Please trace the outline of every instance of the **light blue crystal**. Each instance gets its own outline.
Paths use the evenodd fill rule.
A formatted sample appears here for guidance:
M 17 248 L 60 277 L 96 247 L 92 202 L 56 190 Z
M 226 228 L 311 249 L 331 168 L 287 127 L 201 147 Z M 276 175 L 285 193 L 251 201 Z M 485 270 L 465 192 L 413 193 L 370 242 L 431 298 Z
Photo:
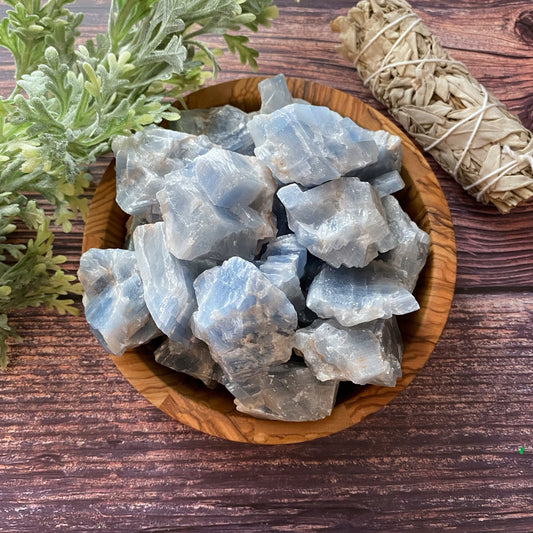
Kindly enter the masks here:
M 280 236 L 268 243 L 266 249 L 261 258 L 263 261 L 277 257 L 283 258 L 283 260 L 290 264 L 290 268 L 295 271 L 297 277 L 302 278 L 307 260 L 307 249 L 299 243 L 294 234 L 287 234 L 289 235 Z
M 237 410 L 258 418 L 296 422 L 311 421 L 322 419 L 330 415 L 335 403 L 338 386 L 338 381 L 321 382 L 314 377 L 308 367 L 290 363 L 269 368 L 264 374 L 256 375 L 251 383 L 242 385 L 229 382 L 223 382 L 235 397 L 235 403 Z
M 276 75 L 276 76 L 262 80 L 258 85 L 258 89 L 261 97 L 261 104 L 260 113 L 269 114 L 288 105 L 293 103 L 293 98 L 288 88 L 285 76 L 281 74 Z
M 214 145 L 205 137 L 198 137 L 153 126 L 148 128 L 129 137 L 116 137 L 112 145 L 116 160 L 116 176 L 117 188 L 116 201 L 123 211 L 133 215 L 142 214 L 153 205 L 157 205 L 156 193 L 163 188 L 165 181 L 165 175 L 169 172 L 183 168 L 197 156 L 210 150 Z
M 137 260 L 138 270 L 143 283 L 144 298 L 147 306 L 155 322 L 160 330 L 171 339 L 177 342 L 190 337 L 191 333 L 189 324 L 192 313 L 196 310 L 196 302 L 193 283 L 199 272 L 198 266 L 192 263 L 179 260 L 168 251 L 165 238 L 164 223 L 159 222 L 152 224 L 147 224 L 137 227 L 133 235 L 135 254 Z
M 142 282 L 139 276 L 134 253 L 130 251 L 117 249 L 98 249 L 92 248 L 81 256 L 78 277 L 84 289 L 83 302 L 86 318 L 95 336 L 105 349 L 115 355 L 121 355 L 126 350 L 144 344 L 160 333 L 151 317 L 144 300 Z
M 205 135 L 214 143 L 226 149 L 246 155 L 253 155 L 254 144 L 246 126 L 250 118 L 247 113 L 231 105 L 227 105 L 206 109 L 180 110 L 180 120 L 171 123 L 170 128 L 194 135 Z
M 401 315 L 415 311 L 419 309 L 419 305 L 414 297 L 405 286 L 405 273 L 377 259 L 364 268 L 346 268 L 334 269 L 329 266 L 325 266 L 312 282 L 308 292 L 306 301 L 307 307 L 314 311 L 320 318 L 334 318 L 342 325 L 348 327 L 382 318 L 389 318 L 395 315 Z
M 396 247 L 382 256 L 382 259 L 389 264 L 403 271 L 406 277 L 406 285 L 409 290 L 413 291 L 415 287 L 420 273 L 426 262 L 429 253 L 430 245 L 430 238 L 428 234 L 417 226 L 410 218 L 401 207 L 397 199 L 392 196 L 385 196 L 382 200 L 385 210 L 390 228 L 398 243 Z
M 253 259 L 258 250 L 258 241 L 272 237 L 274 230 L 271 214 L 275 184 L 268 169 L 258 164 L 255 159 L 219 149 L 214 149 L 213 154 L 209 153 L 199 157 L 182 171 L 168 174 L 165 188 L 157 194 L 165 224 L 167 244 L 171 253 L 180 259 L 187 260 L 209 259 L 219 261 L 235 256 Z
M 380 197 L 380 198 L 397 192 L 401 190 L 405 187 L 405 183 L 402 178 L 399 172 L 395 170 L 383 174 L 363 181 L 368 181 L 374 188 Z
M 255 153 L 259 160 L 271 169 L 274 177 L 283 183 L 295 182 L 305 186 L 312 186 L 336 179 L 347 173 L 361 169 L 377 161 L 378 149 L 373 140 L 361 140 L 358 127 L 351 121 L 348 122 L 337 113 L 325 107 L 300 104 L 291 104 L 270 114 L 257 114 L 247 125 L 256 146 Z
M 211 388 L 216 385 L 216 381 L 219 371 L 219 367 L 212 359 L 208 348 L 206 344 L 191 335 L 190 338 L 184 338 L 179 342 L 167 339 L 155 350 L 154 354 L 156 362 L 171 369 L 181 372 L 203 381 L 205 385 Z
M 228 379 L 232 381 L 245 383 L 259 372 L 264 371 L 271 366 L 288 361 L 291 355 L 293 337 L 297 324 L 296 311 L 283 292 L 272 284 L 253 264 L 238 257 L 232 257 L 220 266 L 206 271 L 197 278 L 194 284 L 199 309 L 193 315 L 191 323 L 194 334 L 208 345 L 213 359 L 220 365 Z
M 378 148 L 378 156 L 376 162 L 363 168 L 346 174 L 352 176 L 356 176 L 363 180 L 372 182 L 377 177 L 392 171 L 400 171 L 402 164 L 402 149 L 400 137 L 394 135 L 382 130 L 372 131 L 361 128 L 361 138 L 370 139 L 374 141 Z
M 335 267 L 343 265 L 351 267 L 363 267 L 377 257 L 378 253 L 387 251 L 394 247 L 396 242 L 389 228 L 381 202 L 375 190 L 367 183 L 361 182 L 356 178 L 345 178 L 332 181 L 311 189 L 303 191 L 296 183 L 280 188 L 277 194 L 287 210 L 289 227 L 293 230 L 298 241 L 308 249 L 311 253 Z
M 317 320 L 311 326 L 298 330 L 295 336 L 295 348 L 302 353 L 307 364 L 317 378 L 322 381 L 334 380 L 349 381 L 360 385 L 371 384 L 394 387 L 396 383 L 396 379 L 401 376 L 401 361 L 403 346 L 400 332 L 395 318 L 385 320 L 378 320 L 347 328 L 342 326 L 335 320 Z
M 257 264 L 263 274 L 267 276 L 272 283 L 283 291 L 294 306 L 297 311 L 301 311 L 305 306 L 305 299 L 300 284 L 300 279 L 303 275 L 307 257 L 307 252 L 306 248 L 299 244 L 294 235 L 291 234 L 279 237 L 268 243 L 266 250 Z

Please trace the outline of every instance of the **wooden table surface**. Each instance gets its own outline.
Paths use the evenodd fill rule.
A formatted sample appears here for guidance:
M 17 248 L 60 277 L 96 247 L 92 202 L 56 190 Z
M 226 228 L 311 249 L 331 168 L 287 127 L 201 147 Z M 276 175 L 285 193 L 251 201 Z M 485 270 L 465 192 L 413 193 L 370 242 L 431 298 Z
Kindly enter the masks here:
M 430 359 L 411 385 L 384 408 L 357 425 L 333 436 L 303 444 L 272 447 L 238 444 L 201 434 L 169 418 L 132 389 L 91 335 L 83 317 L 60 317 L 39 308 L 16 315 L 14 323 L 25 335 L 25 343 L 13 347 L 10 368 L 0 376 L 0 532 L 92 531 L 147 532 L 202 531 L 224 532 L 285 531 L 382 531 L 533 532 L 533 260 L 533 203 L 520 207 L 507 217 L 476 203 L 430 160 L 450 205 L 456 232 L 458 263 L 456 295 L 447 326 Z M 514 111 L 530 129 L 533 125 L 533 10 L 526 0 L 414 0 L 413 6 L 456 58 L 469 65 L 471 72 Z M 358 80 L 354 69 L 335 53 L 336 36 L 329 31 L 328 21 L 354 5 L 349 1 L 279 0 L 280 17 L 272 27 L 252 39 L 260 52 L 259 75 L 282 73 L 331 85 L 356 96 L 382 110 Z M 80 0 L 74 7 L 85 12 L 84 33 L 91 36 L 104 27 L 109 1 Z M 84 226 L 80 220 L 68 236 L 57 232 L 56 251 L 68 256 L 68 270 L 76 272 Z M 9 54 L 0 51 L 0 91 L 7 96 L 13 83 Z M 250 74 L 234 57 L 224 56 L 221 81 Z M 94 166 L 97 179 L 107 161 Z

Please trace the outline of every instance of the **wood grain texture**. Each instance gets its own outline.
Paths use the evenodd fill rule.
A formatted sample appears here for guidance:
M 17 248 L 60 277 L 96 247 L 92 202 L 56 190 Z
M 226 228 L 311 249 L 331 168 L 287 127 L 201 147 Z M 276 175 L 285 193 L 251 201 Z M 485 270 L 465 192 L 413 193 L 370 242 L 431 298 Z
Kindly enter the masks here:
M 13 324 L 25 334 L 25 344 L 13 346 L 11 367 L 0 378 L 0 531 L 12 533 L 85 532 L 268 532 L 272 531 L 385 532 L 531 533 L 533 529 L 533 340 L 531 330 L 533 315 L 533 242 L 531 238 L 533 204 L 523 206 L 507 218 L 477 204 L 429 160 L 451 208 L 458 254 L 457 292 L 447 325 L 429 361 L 405 390 L 386 406 L 347 431 L 308 443 L 269 447 L 233 443 L 202 434 L 172 420 L 134 390 L 93 339 L 82 317 L 60 317 L 41 309 L 18 313 Z M 412 0 L 413 7 L 459 60 L 531 128 L 533 124 L 533 47 L 523 39 L 530 29 L 528 18 L 519 15 L 532 9 L 526 0 Z M 334 53 L 335 37 L 328 31 L 329 20 L 347 11 L 354 1 L 279 0 L 280 20 L 251 39 L 260 52 L 259 75 L 285 74 L 333 86 L 376 106 L 350 65 Z M 68 256 L 67 270 L 76 272 L 84 226 L 79 220 L 69 236 L 57 231 L 56 247 Z M 83 29 L 92 36 L 105 25 L 108 1 L 77 0 L 75 8 L 87 13 Z M 7 51 L 0 49 L 0 94 L 8 95 L 13 86 L 13 70 Z M 219 82 L 250 74 L 248 70 L 230 56 L 225 56 Z M 110 160 L 93 166 L 98 179 Z
M 287 78 L 289 89 L 294 97 L 304 99 L 315 105 L 322 105 L 353 119 L 358 124 L 372 130 L 384 129 L 402 137 L 402 176 L 407 186 L 398 197 L 407 212 L 431 237 L 429 260 L 420 277 L 415 294 L 420 305 L 419 312 L 401 318 L 400 323 L 405 347 L 402 364 L 402 376 L 394 388 L 371 385 L 338 401 L 331 415 L 323 420 L 306 423 L 292 423 L 259 419 L 242 414 L 235 409 L 231 396 L 223 390 L 208 390 L 194 380 L 156 364 L 150 351 L 144 348 L 129 351 L 121 357 L 113 357 L 115 364 L 132 385 L 152 403 L 177 420 L 209 434 L 236 441 L 263 444 L 284 444 L 312 440 L 340 431 L 360 421 L 385 405 L 409 384 L 428 359 L 445 325 L 454 292 L 456 268 L 455 242 L 449 209 L 435 176 L 426 161 L 408 137 L 385 117 L 356 98 L 320 84 Z M 94 195 L 87 221 L 82 250 L 96 248 L 122 247 L 126 233 L 125 224 L 127 217 L 116 204 L 115 176 L 113 163 L 106 172 Z M 261 106 L 257 85 L 261 78 L 244 78 L 240 80 L 214 85 L 187 96 L 186 105 L 190 108 L 205 108 L 230 104 L 247 111 L 255 111 Z

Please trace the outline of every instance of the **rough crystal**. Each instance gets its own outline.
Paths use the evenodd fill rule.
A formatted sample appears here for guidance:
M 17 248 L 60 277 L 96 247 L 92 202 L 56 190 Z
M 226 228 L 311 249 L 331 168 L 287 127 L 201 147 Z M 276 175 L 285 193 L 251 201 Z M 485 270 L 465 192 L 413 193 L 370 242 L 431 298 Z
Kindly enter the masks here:
M 287 210 L 289 227 L 293 230 L 299 242 L 306 247 L 311 253 L 335 267 L 343 265 L 351 267 L 363 267 L 377 257 L 378 253 L 387 251 L 394 247 L 396 242 L 389 228 L 381 202 L 375 190 L 367 183 L 361 182 L 356 178 L 344 178 L 304 191 L 295 183 L 279 189 L 277 194 Z
M 250 118 L 247 113 L 231 105 L 224 106 L 202 109 L 180 110 L 180 120 L 171 123 L 171 128 L 183 132 L 196 135 L 205 135 L 214 143 L 226 149 L 246 155 L 253 155 L 254 144 L 246 125 Z
M 291 104 L 270 114 L 258 114 L 248 123 L 248 128 L 256 145 L 255 153 L 259 160 L 270 168 L 277 179 L 283 183 L 295 182 L 305 186 L 312 186 L 336 179 L 347 173 L 361 169 L 377 161 L 378 149 L 373 140 L 361 140 L 359 128 L 350 119 L 344 119 L 337 113 L 325 107 L 300 104 Z
M 364 268 L 346 268 L 334 269 L 329 266 L 325 266 L 312 282 L 307 295 L 306 305 L 321 318 L 334 318 L 342 325 L 348 327 L 382 318 L 389 318 L 393 315 L 401 315 L 418 310 L 419 306 L 416 300 L 406 287 L 404 273 L 382 261 L 376 260 Z
M 116 137 L 112 145 L 116 160 L 117 203 L 124 212 L 131 214 L 142 214 L 153 205 L 157 205 L 156 193 L 163 188 L 165 181 L 165 175 L 169 172 L 183 168 L 197 156 L 210 150 L 214 145 L 205 137 L 198 137 L 157 127 L 150 127 L 129 137 Z
M 182 171 L 169 174 L 165 188 L 157 194 L 164 220 L 168 248 L 177 258 L 187 260 L 209 259 L 221 261 L 237 255 L 251 260 L 256 254 L 259 241 L 274 235 L 271 213 L 275 185 L 268 170 L 257 163 L 255 159 L 220 149 L 214 149 L 209 153 L 199 157 Z
M 168 251 L 165 238 L 164 223 L 158 222 L 153 224 L 148 224 L 137 227 L 133 235 L 135 252 L 139 273 L 143 283 L 144 297 L 147 306 L 155 322 L 160 330 L 171 339 L 177 342 L 190 337 L 191 333 L 189 324 L 191 316 L 196 307 L 196 303 L 193 282 L 199 272 L 197 265 L 189 262 L 179 260 Z
M 392 194 L 401 190 L 405 187 L 405 183 L 402 178 L 399 172 L 395 170 L 383 174 L 363 181 L 368 181 L 375 189 L 380 197 L 383 198 L 384 196 Z
M 300 279 L 303 274 L 307 257 L 307 250 L 303 246 L 299 244 L 294 235 L 290 234 L 278 238 L 268 244 L 265 252 L 262 256 L 260 261 L 257 263 L 261 271 L 273 284 L 284 292 L 295 308 L 299 312 L 303 310 L 305 306 L 305 299 L 300 284 Z
M 178 343 L 167 338 L 154 353 L 156 362 L 171 369 L 181 372 L 203 381 L 206 386 L 211 387 L 215 386 L 219 368 L 212 358 L 206 344 L 192 336 L 188 339 L 184 338 Z
M 383 130 L 371 131 L 361 128 L 361 132 L 362 138 L 371 139 L 375 142 L 378 148 L 378 157 L 376 162 L 362 169 L 350 174 L 358 177 L 362 180 L 371 180 L 377 177 L 392 171 L 400 171 L 402 164 L 402 150 L 400 137 L 391 134 Z
M 428 234 L 417 226 L 410 218 L 401 207 L 397 199 L 392 196 L 387 196 L 383 198 L 383 203 L 390 228 L 398 243 L 396 247 L 383 255 L 382 259 L 406 273 L 406 285 L 409 290 L 413 291 L 415 287 L 420 273 L 426 262 L 429 253 L 430 243 L 430 238 Z
M 106 350 L 115 355 L 120 355 L 128 349 L 144 344 L 160 333 L 151 317 L 144 300 L 142 282 L 137 270 L 135 255 L 132 251 L 116 249 L 96 249 L 92 248 L 81 256 L 78 277 L 84 289 L 83 302 L 86 318 L 95 336 Z
M 261 104 L 260 113 L 269 114 L 290 104 L 293 103 L 293 98 L 288 88 L 285 76 L 281 74 L 276 75 L 276 76 L 262 80 L 258 85 L 258 89 L 261 97 Z
M 330 381 L 324 382 L 317 380 L 307 367 L 291 363 L 269 368 L 264 374 L 256 376 L 252 385 L 243 387 L 230 381 L 224 383 L 235 397 L 236 410 L 259 418 L 297 422 L 318 420 L 330 415 L 335 403 L 338 386 L 338 381 Z
M 288 361 L 291 355 L 293 335 L 297 325 L 296 311 L 283 292 L 272 284 L 253 264 L 238 257 L 232 257 L 220 266 L 206 271 L 197 278 L 194 284 L 199 309 L 193 315 L 191 323 L 194 334 L 208 345 L 213 358 L 221 367 L 229 380 L 246 383 L 259 372 L 273 365 Z
M 295 346 L 304 356 L 306 362 L 316 377 L 322 381 L 334 380 L 349 381 L 360 385 L 371 384 L 395 387 L 397 377 L 401 376 L 401 359 L 403 348 L 400 332 L 395 319 L 378 320 L 348 328 L 342 326 L 334 320 L 317 320 L 309 327 L 298 330 L 295 336 Z

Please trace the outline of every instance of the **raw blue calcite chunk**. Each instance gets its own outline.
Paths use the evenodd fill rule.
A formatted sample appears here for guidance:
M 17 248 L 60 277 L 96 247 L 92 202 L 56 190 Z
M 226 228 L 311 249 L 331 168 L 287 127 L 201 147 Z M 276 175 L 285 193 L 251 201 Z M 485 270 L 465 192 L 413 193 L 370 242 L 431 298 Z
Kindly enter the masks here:
M 197 158 L 182 171 L 169 174 L 164 189 L 157 194 L 164 220 L 167 244 L 171 253 L 180 259 L 193 261 L 203 259 L 222 261 L 236 255 L 252 260 L 257 253 L 258 241 L 273 237 L 274 229 L 271 214 L 275 183 L 268 169 L 258 164 L 256 159 L 217 148 Z
M 290 234 L 278 237 L 268 243 L 266 249 L 261 258 L 263 260 L 267 260 L 277 258 L 284 261 L 295 273 L 298 278 L 302 278 L 307 261 L 307 249 L 302 245 L 298 241 L 294 234 Z
M 368 181 L 374 188 L 380 197 L 381 198 L 387 195 L 390 195 L 401 190 L 405 187 L 405 183 L 402 178 L 399 172 L 394 170 L 367 180 L 361 180 L 364 181 Z
M 397 379 L 401 374 L 401 361 L 403 346 L 400 332 L 395 317 L 387 320 L 378 320 L 347 328 L 342 326 L 335 320 L 317 320 L 311 326 L 297 330 L 295 337 L 295 348 L 302 353 L 307 364 L 317 378 L 322 381 L 334 380 L 349 381 L 360 385 L 371 384 L 394 387 Z
M 149 312 L 144 300 L 142 282 L 139 276 L 134 252 L 120 249 L 96 249 L 92 248 L 81 256 L 78 277 L 84 289 L 83 302 L 86 318 L 95 336 L 105 349 L 115 355 L 120 355 L 128 349 L 144 344 L 160 333 Z
M 282 290 L 298 312 L 303 310 L 305 306 L 305 299 L 300 284 L 300 279 L 303 274 L 307 257 L 307 252 L 306 248 L 299 244 L 294 235 L 290 234 L 278 238 L 268 244 L 266 250 L 258 264 L 261 271 L 274 285 Z
M 196 301 L 193 283 L 199 272 L 198 266 L 190 262 L 182 261 L 178 259 L 168 251 L 165 238 L 164 223 L 159 222 L 152 224 L 145 224 L 136 228 L 133 235 L 135 253 L 139 273 L 143 283 L 144 298 L 147 306 L 155 322 L 160 330 L 171 339 L 177 342 L 190 338 L 191 332 L 189 324 L 192 313 L 196 310 Z
M 280 188 L 277 194 L 287 211 L 289 226 L 296 236 L 297 240 L 316 256 L 333 266 L 363 267 L 372 261 L 381 252 L 386 252 L 395 246 L 396 242 L 389 228 L 381 202 L 375 190 L 367 183 L 361 182 L 356 178 L 344 178 L 323 184 L 317 187 L 304 191 L 296 183 Z
M 276 76 L 262 80 L 258 85 L 258 89 L 261 97 L 261 104 L 260 113 L 265 114 L 269 114 L 288 105 L 293 103 L 293 98 L 288 88 L 285 76 L 281 74 L 276 75 Z
M 383 130 L 373 131 L 362 129 L 361 134 L 363 138 L 372 139 L 376 144 L 378 148 L 378 157 L 376 162 L 364 168 L 360 169 L 355 172 L 351 172 L 347 175 L 354 175 L 363 180 L 372 182 L 377 177 L 392 171 L 401 171 L 402 150 L 400 137 L 393 135 Z
M 406 285 L 409 290 L 413 291 L 415 287 L 420 273 L 426 262 L 429 253 L 430 245 L 430 238 L 428 234 L 417 226 L 404 211 L 395 197 L 391 196 L 387 196 L 382 199 L 390 228 L 398 243 L 396 247 L 382 256 L 382 259 L 389 264 L 394 266 L 404 272 L 406 277 Z
M 297 422 L 318 420 L 330 415 L 335 403 L 336 395 L 338 388 L 338 381 L 320 382 L 312 373 L 309 368 L 289 362 L 269 369 L 263 374 L 256 376 L 253 382 L 243 386 L 234 382 L 222 381 L 235 397 L 235 403 L 237 410 L 258 418 Z
M 376 162 L 378 157 L 378 148 L 373 140 L 361 139 L 360 128 L 349 119 L 344 119 L 337 113 L 325 107 L 300 104 L 291 104 L 270 114 L 257 114 L 247 125 L 256 146 L 255 153 L 260 161 L 271 169 L 274 177 L 283 183 L 298 183 L 307 187 L 316 185 L 339 178 L 343 175 L 363 168 Z
M 203 381 L 205 385 L 211 388 L 215 386 L 219 370 L 218 366 L 213 360 L 206 344 L 194 337 L 191 332 L 190 338 L 183 338 L 179 343 L 168 338 L 154 352 L 156 362 L 171 369 L 181 372 Z
M 207 109 L 200 109 L 180 110 L 180 119 L 170 124 L 172 129 L 195 135 L 205 135 L 214 143 L 226 149 L 246 155 L 253 155 L 254 145 L 252 138 L 247 128 L 247 124 L 250 118 L 247 113 L 231 105 L 226 105 Z
M 141 215 L 148 209 L 157 204 L 156 193 L 163 188 L 165 181 L 165 175 L 169 172 L 183 168 L 197 156 L 210 150 L 214 145 L 205 137 L 198 137 L 157 127 L 150 127 L 129 137 L 120 136 L 115 138 L 112 145 L 116 160 L 116 176 L 117 190 L 116 201 L 124 212 L 134 215 Z
M 230 382 L 246 383 L 273 365 L 287 362 L 291 355 L 294 332 L 297 326 L 297 316 L 296 311 L 283 292 L 272 284 L 254 264 L 237 257 L 233 257 L 222 264 L 204 272 L 193 282 L 199 309 L 193 315 L 191 323 L 194 334 L 208 345 L 213 358 L 221 367 Z
M 334 269 L 329 266 L 325 266 L 312 282 L 308 292 L 306 301 L 307 307 L 314 311 L 320 318 L 334 318 L 342 325 L 348 327 L 382 318 L 390 318 L 394 315 L 401 315 L 418 310 L 419 306 L 416 300 L 406 287 L 405 273 L 382 261 L 376 260 L 364 268 L 344 268 Z

